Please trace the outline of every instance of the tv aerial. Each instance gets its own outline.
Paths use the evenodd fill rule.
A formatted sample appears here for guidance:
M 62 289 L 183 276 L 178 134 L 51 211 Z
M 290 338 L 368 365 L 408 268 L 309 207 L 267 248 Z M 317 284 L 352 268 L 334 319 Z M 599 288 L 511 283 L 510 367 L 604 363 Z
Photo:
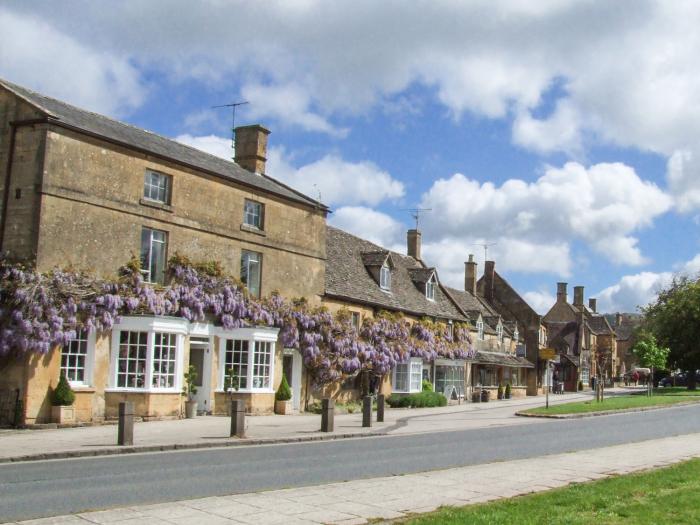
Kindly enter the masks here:
M 489 242 L 485 242 L 483 243 L 475 243 L 472 245 L 482 247 L 484 250 L 484 261 L 488 260 L 488 248 L 490 247 L 498 244 L 497 242 L 487 243 Z
M 416 225 L 415 229 L 418 230 L 419 228 L 419 221 L 422 215 L 433 210 L 428 208 L 411 208 L 409 209 L 405 209 L 402 211 L 408 211 L 415 221 Z
M 231 108 L 232 112 L 231 138 L 232 140 L 232 148 L 235 156 L 235 122 L 236 108 L 243 105 L 249 104 L 249 101 L 242 101 L 240 102 L 236 102 L 222 105 L 212 106 L 212 109 L 221 108 Z

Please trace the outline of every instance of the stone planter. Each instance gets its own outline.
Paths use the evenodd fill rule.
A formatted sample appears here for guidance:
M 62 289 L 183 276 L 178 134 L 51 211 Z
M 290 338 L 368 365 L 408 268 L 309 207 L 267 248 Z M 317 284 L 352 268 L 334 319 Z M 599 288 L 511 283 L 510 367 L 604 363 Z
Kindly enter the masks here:
M 52 406 L 51 412 L 52 414 L 52 421 L 58 424 L 67 424 L 75 422 L 75 408 L 71 405 L 69 406 Z
M 197 408 L 198 404 L 197 401 L 186 401 L 185 404 L 185 417 L 189 419 L 195 418 L 197 414 Z
M 275 413 L 281 415 L 287 415 L 291 414 L 293 410 L 291 400 L 285 401 L 275 401 Z
M 478 391 L 473 391 L 471 397 L 471 401 L 477 403 L 481 401 L 481 393 Z
M 490 392 L 487 390 L 482 390 L 481 393 L 481 402 L 488 402 L 490 397 Z

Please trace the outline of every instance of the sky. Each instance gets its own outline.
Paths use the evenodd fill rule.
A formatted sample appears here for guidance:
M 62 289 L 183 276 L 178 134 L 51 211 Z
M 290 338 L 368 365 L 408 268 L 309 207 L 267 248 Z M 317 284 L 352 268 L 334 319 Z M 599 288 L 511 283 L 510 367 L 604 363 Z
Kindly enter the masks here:
M 420 217 L 424 262 L 437 268 L 442 283 L 462 288 L 465 259 L 472 253 L 482 269 L 485 243 L 498 271 L 542 314 L 553 304 L 558 281 L 585 286 L 586 297 L 597 297 L 599 312 L 633 311 L 648 302 L 679 273 L 694 275 L 700 270 L 700 70 L 699 2 L 630 0 L 606 1 L 374 1 L 310 0 L 257 2 L 214 0 L 35 1 L 4 0 L 0 5 L 0 78 L 152 131 L 226 158 L 231 158 L 231 112 L 211 106 L 247 100 L 237 111 L 236 125 L 260 123 L 271 130 L 266 173 L 331 206 L 330 223 L 386 247 L 405 252 L 406 229 L 416 226 L 408 208 L 430 209 Z

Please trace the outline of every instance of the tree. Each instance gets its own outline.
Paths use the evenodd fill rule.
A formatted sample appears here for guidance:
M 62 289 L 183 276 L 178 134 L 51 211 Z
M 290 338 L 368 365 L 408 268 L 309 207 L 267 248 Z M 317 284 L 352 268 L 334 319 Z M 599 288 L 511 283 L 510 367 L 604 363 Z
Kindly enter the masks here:
M 670 349 L 665 347 L 660 347 L 657 343 L 656 337 L 651 333 L 645 331 L 640 333 L 634 346 L 632 352 L 642 366 L 651 369 L 651 378 L 648 389 L 649 395 L 651 395 L 654 375 L 654 369 L 665 369 L 667 366 L 668 357 L 670 353 Z
M 673 366 L 686 371 L 688 376 L 688 389 L 695 390 L 695 371 L 700 368 L 700 314 L 700 280 L 687 277 L 676 277 L 668 287 L 660 292 L 656 300 L 643 309 L 645 316 L 645 328 L 654 335 L 659 345 L 669 348 L 668 360 Z

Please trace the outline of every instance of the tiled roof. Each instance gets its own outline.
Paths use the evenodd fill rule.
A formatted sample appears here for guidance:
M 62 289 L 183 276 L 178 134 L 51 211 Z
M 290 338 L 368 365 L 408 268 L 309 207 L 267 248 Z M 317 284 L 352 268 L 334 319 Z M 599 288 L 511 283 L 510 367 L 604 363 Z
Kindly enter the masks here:
M 361 256 L 362 256 L 363 263 L 367 266 L 382 266 L 386 262 L 389 257 L 389 253 L 388 250 L 382 250 L 379 251 L 362 252 Z
M 592 313 L 588 315 L 588 323 L 592 331 L 598 335 L 605 334 L 610 334 L 615 333 L 611 327 L 608 322 L 603 315 L 599 314 L 592 314 Z
M 485 325 L 484 329 L 485 333 L 494 334 L 497 323 L 493 324 L 489 321 L 498 316 L 497 312 L 482 298 L 469 292 L 449 287 L 446 288 L 450 295 L 457 303 L 461 308 L 469 314 L 471 320 L 474 324 L 477 320 L 480 313 Z
M 478 351 L 472 361 L 477 364 L 494 365 L 527 368 L 534 368 L 534 364 L 524 358 L 509 354 L 492 352 Z
M 117 121 L 102 115 L 78 108 L 67 103 L 40 94 L 28 89 L 0 79 L 0 86 L 4 87 L 38 109 L 58 125 L 62 124 L 106 139 L 123 145 L 137 149 L 214 174 L 220 177 L 301 203 L 326 210 L 326 206 L 281 183 L 266 175 L 255 174 L 242 168 L 234 162 L 223 159 L 148 131 Z
M 435 301 L 428 300 L 425 296 L 415 285 L 410 274 L 410 270 L 423 269 L 422 264 L 411 257 L 394 252 L 389 252 L 377 245 L 333 227 L 327 226 L 327 251 L 325 296 L 373 306 L 379 309 L 399 311 L 419 316 L 425 316 L 465 321 L 466 320 L 439 286 L 435 289 Z M 391 272 L 391 292 L 383 291 L 369 272 L 364 262 L 364 254 L 382 252 L 390 254 L 394 266 Z

